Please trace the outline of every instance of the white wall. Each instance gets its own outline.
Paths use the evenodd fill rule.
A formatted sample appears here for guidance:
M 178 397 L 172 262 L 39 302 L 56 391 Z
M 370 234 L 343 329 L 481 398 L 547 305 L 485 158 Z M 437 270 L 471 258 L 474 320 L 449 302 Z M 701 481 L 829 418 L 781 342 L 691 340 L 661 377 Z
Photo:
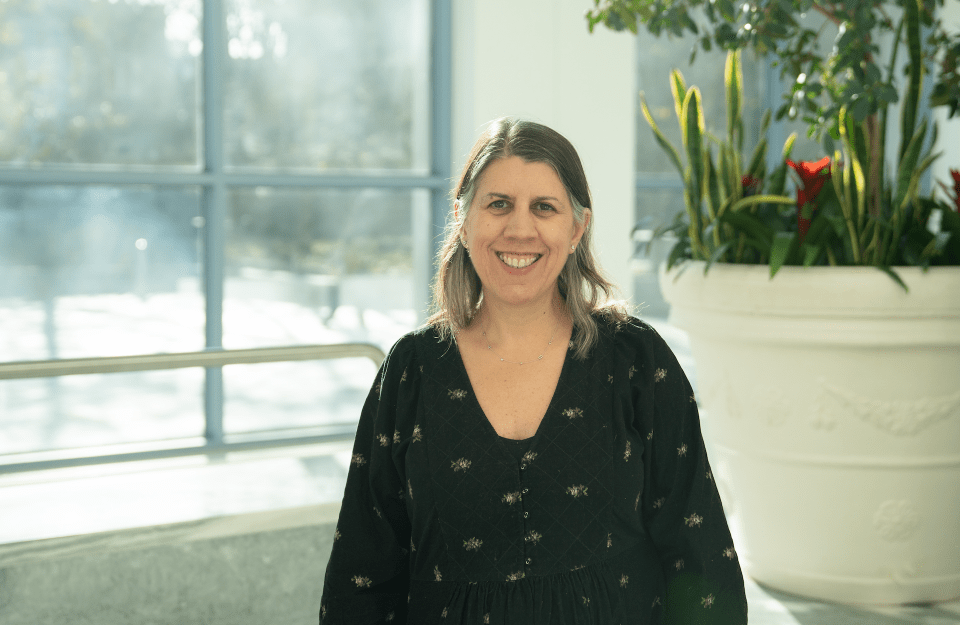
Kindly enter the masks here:
M 628 33 L 612 33 L 600 27 L 592 35 L 588 32 L 584 13 L 593 4 L 588 0 L 454 0 L 453 125 L 454 171 L 457 176 L 474 141 L 488 121 L 503 116 L 523 117 L 548 125 L 567 137 L 576 147 L 584 165 L 593 196 L 594 247 L 604 268 L 626 297 L 630 297 L 630 233 L 634 219 L 635 82 L 634 37 Z
M 947 119 L 946 112 L 942 107 L 935 110 L 935 117 L 938 127 L 938 141 L 935 151 L 942 151 L 942 155 L 935 162 L 931 168 L 935 186 L 940 181 L 952 188 L 952 179 L 949 173 L 949 169 L 960 169 L 960 116 L 955 115 L 952 119 Z M 943 22 L 951 32 L 960 32 L 960 2 L 946 2 L 941 10 Z

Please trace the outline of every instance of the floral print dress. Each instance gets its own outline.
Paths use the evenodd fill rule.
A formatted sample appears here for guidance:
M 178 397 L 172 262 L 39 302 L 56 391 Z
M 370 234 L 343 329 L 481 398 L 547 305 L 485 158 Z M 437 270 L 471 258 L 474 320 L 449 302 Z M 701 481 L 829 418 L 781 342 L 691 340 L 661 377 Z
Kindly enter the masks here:
M 554 396 L 535 435 L 521 448 L 499 437 L 478 404 L 456 345 L 440 341 L 433 328 L 423 328 L 400 339 L 385 359 L 363 409 L 320 604 L 321 625 L 370 623 L 643 625 L 655 623 L 742 624 L 748 620 L 743 578 L 704 449 L 695 399 L 681 368 L 662 338 L 644 322 L 613 323 L 597 316 L 601 337 L 588 358 L 579 361 L 568 351 Z

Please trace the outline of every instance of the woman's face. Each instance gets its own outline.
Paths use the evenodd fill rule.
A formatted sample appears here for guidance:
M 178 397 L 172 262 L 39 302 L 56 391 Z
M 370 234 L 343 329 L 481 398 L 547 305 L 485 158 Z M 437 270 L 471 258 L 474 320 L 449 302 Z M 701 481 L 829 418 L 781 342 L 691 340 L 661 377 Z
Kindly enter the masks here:
M 566 189 L 552 167 L 542 162 L 527 162 L 515 155 L 489 163 L 480 177 L 461 235 L 468 249 L 472 263 L 482 283 L 484 300 L 490 303 L 517 305 L 544 303 L 549 304 L 557 287 L 557 279 L 571 251 L 571 247 L 578 244 L 590 217 L 590 210 L 585 208 L 583 223 L 577 225 Z

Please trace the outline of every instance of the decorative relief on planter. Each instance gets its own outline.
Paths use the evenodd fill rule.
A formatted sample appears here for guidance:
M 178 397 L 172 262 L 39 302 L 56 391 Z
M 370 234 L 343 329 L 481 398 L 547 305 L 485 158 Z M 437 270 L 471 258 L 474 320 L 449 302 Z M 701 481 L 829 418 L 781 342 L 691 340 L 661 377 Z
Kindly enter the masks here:
M 880 538 L 888 542 L 905 542 L 914 534 L 920 523 L 920 518 L 909 501 L 905 500 L 890 500 L 882 503 L 874 516 L 874 528 Z
M 931 397 L 910 401 L 885 401 L 863 396 L 831 385 L 825 385 L 826 390 L 840 403 L 852 410 L 862 420 L 887 433 L 898 436 L 914 436 L 934 424 L 950 417 L 960 415 L 960 392 L 947 396 Z
M 770 427 L 781 427 L 787 423 L 798 423 L 806 417 L 813 428 L 827 431 L 835 429 L 840 419 L 852 412 L 857 418 L 889 434 L 897 436 L 915 436 L 934 424 L 952 417 L 960 417 L 960 391 L 951 395 L 910 400 L 877 400 L 827 383 L 826 378 L 817 379 L 817 397 L 805 405 L 782 391 L 760 388 L 755 391 L 751 402 L 757 411 L 755 416 Z M 745 415 L 735 392 L 730 392 L 730 379 L 722 373 L 720 379 L 704 386 L 702 396 L 707 409 L 714 407 L 731 419 L 738 420 Z
M 738 420 L 743 417 L 743 413 L 735 393 L 730 393 L 730 380 L 726 374 L 721 374 L 718 380 L 711 381 L 701 380 L 702 391 L 701 396 L 705 406 L 708 410 L 713 409 L 723 414 L 730 419 Z
M 772 427 L 781 427 L 789 420 L 793 420 L 796 416 L 796 402 L 789 399 L 784 392 L 770 391 L 764 410 L 766 411 L 765 419 L 768 425 Z
M 836 411 L 828 411 L 826 407 L 827 402 L 826 397 L 827 382 L 823 376 L 817 379 L 817 385 L 818 391 L 816 399 L 812 404 L 810 417 L 812 426 L 816 429 L 821 429 L 827 431 L 831 431 L 836 427 L 838 420 Z

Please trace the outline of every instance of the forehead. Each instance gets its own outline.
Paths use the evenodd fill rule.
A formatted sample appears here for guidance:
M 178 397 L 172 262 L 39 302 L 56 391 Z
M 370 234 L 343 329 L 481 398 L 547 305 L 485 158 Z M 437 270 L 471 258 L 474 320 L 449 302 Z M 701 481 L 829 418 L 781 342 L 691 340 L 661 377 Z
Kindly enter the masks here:
M 567 190 L 551 165 L 537 161 L 526 161 L 516 156 L 510 156 L 493 160 L 481 174 L 477 182 L 477 196 L 489 193 L 500 193 L 510 195 L 524 192 L 539 195 L 551 195 L 563 200 L 567 200 Z

